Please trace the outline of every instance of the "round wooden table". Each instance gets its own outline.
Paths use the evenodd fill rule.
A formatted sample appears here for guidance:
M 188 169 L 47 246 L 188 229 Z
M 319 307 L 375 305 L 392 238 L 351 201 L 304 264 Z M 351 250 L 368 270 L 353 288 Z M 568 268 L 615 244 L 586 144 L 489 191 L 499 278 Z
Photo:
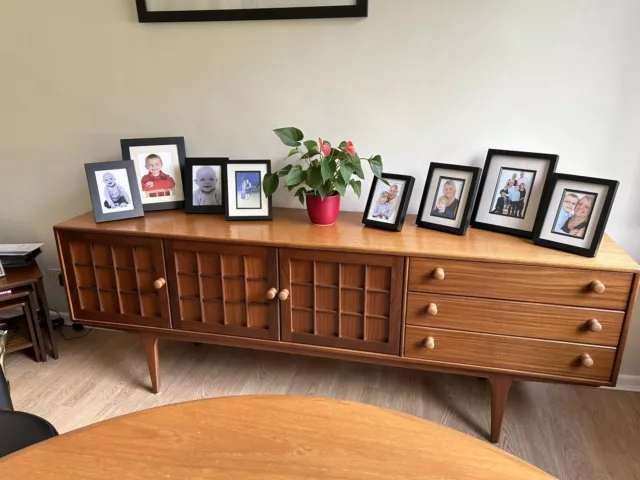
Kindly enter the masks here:
M 110 479 L 284 479 L 475 479 L 546 479 L 553 478 L 521 460 L 486 443 L 445 427 L 408 415 L 367 405 L 319 398 L 288 396 L 246 396 L 204 400 L 166 406 L 119 417 L 72 432 L 33 446 L 0 460 L 0 473 L 3 479 Z

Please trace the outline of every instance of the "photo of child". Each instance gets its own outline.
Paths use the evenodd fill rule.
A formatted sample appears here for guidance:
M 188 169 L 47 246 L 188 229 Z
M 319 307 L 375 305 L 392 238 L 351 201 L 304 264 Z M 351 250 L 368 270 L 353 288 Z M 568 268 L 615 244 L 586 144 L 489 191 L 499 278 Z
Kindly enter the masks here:
M 430 214 L 432 216 L 455 220 L 459 211 L 460 199 L 464 191 L 465 179 L 441 176 L 438 181 L 437 194 L 436 192 Z
M 262 209 L 261 180 L 261 172 L 257 171 L 235 171 L 236 191 L 236 209 Z
M 597 193 L 564 189 L 561 201 L 553 224 L 552 233 L 560 235 L 576 237 L 580 239 L 584 239 L 591 215 L 594 204 L 597 197 Z
M 380 195 L 373 212 L 373 217 L 383 220 L 388 220 L 393 214 L 393 209 L 389 203 L 389 192 L 385 191 L 380 194 Z
M 520 170 L 506 167 L 502 167 L 498 178 L 490 212 L 491 214 L 514 217 L 522 219 L 525 218 L 528 201 L 531 195 L 530 186 L 534 185 L 535 176 L 537 172 L 533 170 Z
M 129 181 L 126 169 L 115 169 L 106 171 L 102 170 L 95 172 L 96 182 L 99 188 L 98 189 L 100 196 L 100 202 L 103 214 L 113 213 L 117 211 L 125 211 L 134 209 L 129 189 Z
M 143 198 L 169 197 L 175 194 L 176 183 L 174 179 L 171 175 L 164 172 L 163 168 L 172 173 L 173 173 L 173 163 L 171 160 L 171 153 L 167 152 L 160 152 L 162 153 L 139 154 L 138 159 L 148 173 L 140 179 Z
M 399 205 L 402 197 L 402 190 L 405 186 L 405 182 L 401 180 L 392 180 L 388 185 L 380 181 L 376 181 L 376 190 L 373 198 L 375 199 L 370 208 L 368 219 L 392 224 L 395 223 Z
M 195 186 L 193 190 L 193 206 L 217 206 L 222 205 L 222 201 L 221 184 L 219 180 L 221 176 L 221 166 L 202 166 L 194 165 L 192 168 L 192 175 Z

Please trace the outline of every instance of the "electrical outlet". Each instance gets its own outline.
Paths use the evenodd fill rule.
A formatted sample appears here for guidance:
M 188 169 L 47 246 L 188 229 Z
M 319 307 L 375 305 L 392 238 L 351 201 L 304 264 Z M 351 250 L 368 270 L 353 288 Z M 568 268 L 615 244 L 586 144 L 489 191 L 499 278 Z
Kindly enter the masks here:
M 56 285 L 63 286 L 62 278 L 61 269 L 57 268 L 48 268 L 47 271 L 47 278 L 51 286 L 52 285 Z

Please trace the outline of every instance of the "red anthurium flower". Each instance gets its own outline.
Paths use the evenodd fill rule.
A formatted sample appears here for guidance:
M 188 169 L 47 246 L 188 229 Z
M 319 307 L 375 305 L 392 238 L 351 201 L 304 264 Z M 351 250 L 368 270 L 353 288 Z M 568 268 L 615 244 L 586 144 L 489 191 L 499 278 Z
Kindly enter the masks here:
M 350 141 L 348 141 L 345 149 L 347 153 L 351 154 L 349 155 L 354 155 L 356 154 L 356 150 L 352 142 Z
M 318 141 L 321 151 L 323 155 L 328 155 L 330 154 L 332 150 L 331 146 L 328 141 L 325 144 L 321 138 L 319 138 Z

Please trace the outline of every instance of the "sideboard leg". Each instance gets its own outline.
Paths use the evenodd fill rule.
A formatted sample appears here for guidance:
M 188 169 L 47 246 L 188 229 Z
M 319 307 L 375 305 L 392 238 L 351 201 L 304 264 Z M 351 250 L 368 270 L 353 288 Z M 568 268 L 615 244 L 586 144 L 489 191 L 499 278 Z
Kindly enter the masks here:
M 160 387 L 159 355 L 158 344 L 158 334 L 142 332 L 139 335 L 144 345 L 152 386 L 152 392 L 156 394 L 159 393 Z
M 514 378 L 507 375 L 496 375 L 488 378 L 491 385 L 491 433 L 490 438 L 492 443 L 498 443 L 508 394 Z

